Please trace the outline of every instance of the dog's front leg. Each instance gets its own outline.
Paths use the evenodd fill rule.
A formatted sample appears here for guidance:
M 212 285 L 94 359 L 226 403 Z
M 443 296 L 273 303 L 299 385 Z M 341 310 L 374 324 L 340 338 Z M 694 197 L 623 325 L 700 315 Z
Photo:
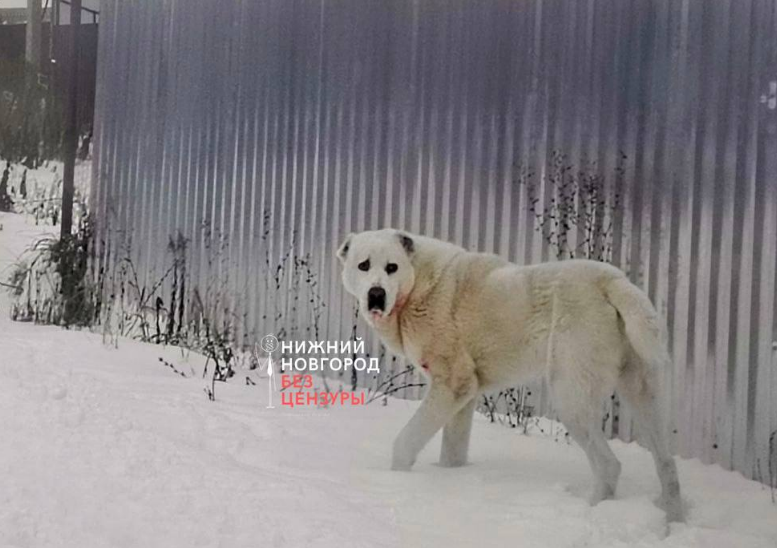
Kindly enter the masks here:
M 464 466 L 467 462 L 468 450 L 474 411 L 476 406 L 477 398 L 473 397 L 470 401 L 465 404 L 443 428 L 443 434 L 440 458 L 440 465 L 446 467 L 453 467 Z
M 418 454 L 436 433 L 444 426 L 473 399 L 476 391 L 476 380 L 474 375 L 451 375 L 446 379 L 434 379 L 428 393 L 417 411 L 395 440 L 393 448 L 392 470 L 410 470 L 415 461 Z

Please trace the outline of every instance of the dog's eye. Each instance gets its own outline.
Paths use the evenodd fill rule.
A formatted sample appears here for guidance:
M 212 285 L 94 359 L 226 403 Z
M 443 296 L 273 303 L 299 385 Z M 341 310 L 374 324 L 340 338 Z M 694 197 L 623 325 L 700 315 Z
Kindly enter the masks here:
M 398 265 L 395 263 L 388 263 L 385 268 L 386 273 L 390 275 L 394 273 L 398 270 Z
M 358 264 L 358 266 L 359 270 L 367 272 L 370 268 L 370 264 L 369 259 L 366 260 Z

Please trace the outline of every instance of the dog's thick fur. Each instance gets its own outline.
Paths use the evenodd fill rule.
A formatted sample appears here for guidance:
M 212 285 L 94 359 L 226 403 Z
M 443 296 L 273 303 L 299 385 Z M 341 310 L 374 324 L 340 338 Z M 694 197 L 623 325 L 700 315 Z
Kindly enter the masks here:
M 443 427 L 441 465 L 457 467 L 466 463 L 473 414 L 479 394 L 540 377 L 547 380 L 559 416 L 577 443 L 584 449 L 596 479 L 592 503 L 614 496 L 621 467 L 601 431 L 604 398 L 615 390 L 633 407 L 641 436 L 654 458 L 662 490 L 660 502 L 670 520 L 681 520 L 680 488 L 674 461 L 668 450 L 658 397 L 658 376 L 670 363 L 657 313 L 644 293 L 630 282 L 619 269 L 599 262 L 575 260 L 520 267 L 492 254 L 473 253 L 451 244 L 390 229 L 349 235 L 338 250 L 346 290 L 358 299 L 362 315 L 392 351 L 401 354 L 423 369 L 431 384 L 424 401 L 394 442 L 392 468 L 409 471 L 422 447 Z M 384 288 L 385 298 L 378 307 L 366 297 L 370 288 Z

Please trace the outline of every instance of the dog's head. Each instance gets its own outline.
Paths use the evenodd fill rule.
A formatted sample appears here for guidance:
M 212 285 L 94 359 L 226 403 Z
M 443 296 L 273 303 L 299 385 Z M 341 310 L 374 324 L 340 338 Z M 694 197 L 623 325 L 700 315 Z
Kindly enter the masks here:
M 336 253 L 343 266 L 342 278 L 345 289 L 358 299 L 361 314 L 373 325 L 395 313 L 404 303 L 415 283 L 415 276 L 412 259 L 416 247 L 412 237 L 404 232 L 392 229 L 385 229 L 348 235 Z

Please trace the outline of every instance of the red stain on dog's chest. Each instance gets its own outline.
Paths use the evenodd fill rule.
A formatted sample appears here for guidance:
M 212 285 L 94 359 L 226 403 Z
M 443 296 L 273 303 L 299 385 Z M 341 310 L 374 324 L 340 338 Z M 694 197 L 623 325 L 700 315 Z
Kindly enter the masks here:
M 421 368 L 428 371 L 429 369 L 429 367 L 428 362 L 424 361 L 422 361 L 420 365 L 421 365 Z

